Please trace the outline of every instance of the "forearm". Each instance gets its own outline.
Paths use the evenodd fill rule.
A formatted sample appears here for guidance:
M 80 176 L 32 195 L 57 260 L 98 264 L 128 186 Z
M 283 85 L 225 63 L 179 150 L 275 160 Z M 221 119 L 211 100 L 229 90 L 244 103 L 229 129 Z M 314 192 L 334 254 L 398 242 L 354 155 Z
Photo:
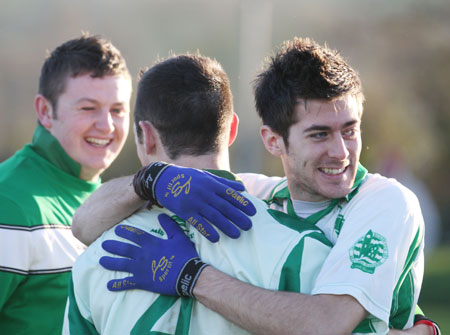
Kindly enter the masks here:
M 209 308 L 215 311 L 234 323 L 252 333 L 265 334 L 345 334 L 350 334 L 356 326 L 367 314 L 360 304 L 352 297 L 344 295 L 317 295 L 313 296 L 289 292 L 272 291 L 259 288 L 242 282 L 222 273 L 210 266 L 204 269 L 200 276 L 194 289 L 195 298 Z
M 146 203 L 138 197 L 135 192 L 132 184 L 133 176 L 127 176 L 111 180 L 105 183 L 90 196 L 77 210 L 74 215 L 72 225 L 72 231 L 75 237 L 87 245 L 89 245 L 105 231 L 121 221 L 133 213 Z

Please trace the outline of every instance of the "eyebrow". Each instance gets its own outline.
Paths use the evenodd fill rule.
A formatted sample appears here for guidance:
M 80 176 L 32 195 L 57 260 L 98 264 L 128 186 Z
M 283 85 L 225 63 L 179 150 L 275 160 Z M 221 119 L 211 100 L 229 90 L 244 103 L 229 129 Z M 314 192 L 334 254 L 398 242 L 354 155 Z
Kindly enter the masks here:
M 305 133 L 315 131 L 331 131 L 332 129 L 332 128 L 328 126 L 318 125 L 312 125 L 304 130 L 303 132 Z M 343 128 L 345 128 L 353 125 L 359 123 L 359 121 L 357 120 L 352 120 L 345 123 L 344 122 Z
M 94 104 L 98 104 L 99 103 L 96 99 L 86 98 L 88 97 L 84 97 L 77 100 L 76 103 L 89 102 Z M 115 105 L 120 105 L 122 106 L 126 103 L 119 101 L 116 102 L 112 104 Z

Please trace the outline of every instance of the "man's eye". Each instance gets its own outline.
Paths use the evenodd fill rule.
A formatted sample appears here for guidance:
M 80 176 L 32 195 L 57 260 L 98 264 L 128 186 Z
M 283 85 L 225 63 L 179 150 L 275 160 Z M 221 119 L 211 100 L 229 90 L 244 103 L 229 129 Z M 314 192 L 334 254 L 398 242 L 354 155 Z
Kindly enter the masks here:
M 356 135 L 357 131 L 354 129 L 348 129 L 350 130 L 346 130 L 343 135 L 347 137 L 354 137 Z
M 119 114 L 123 112 L 123 109 L 119 108 L 115 108 L 111 110 L 112 113 Z
M 87 111 L 91 111 L 95 110 L 95 107 L 85 106 L 86 107 L 81 107 L 81 110 Z
M 328 134 L 326 133 L 328 132 L 319 132 L 317 133 L 311 134 L 310 137 L 316 139 L 321 139 L 326 138 Z

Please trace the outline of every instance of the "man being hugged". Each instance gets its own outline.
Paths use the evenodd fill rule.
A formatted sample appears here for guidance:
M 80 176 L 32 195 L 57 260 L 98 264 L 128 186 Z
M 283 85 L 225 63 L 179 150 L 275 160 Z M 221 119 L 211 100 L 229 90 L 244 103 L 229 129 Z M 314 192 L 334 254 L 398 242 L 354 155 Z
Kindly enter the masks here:
M 192 291 L 198 277 L 210 261 L 223 272 L 239 279 L 267 289 L 310 293 L 317 275 L 332 245 L 317 227 L 307 223 L 301 224 L 286 214 L 269 209 L 266 203 L 244 193 L 245 197 L 229 186 L 224 192 L 225 199 L 214 194 L 207 200 L 211 206 L 204 209 L 213 217 L 216 211 L 213 206 L 231 202 L 254 215 L 251 219 L 242 214 L 245 220 L 240 220 L 243 229 L 253 228 L 236 240 L 214 230 L 205 220 L 193 213 L 181 219 L 165 208 L 154 206 L 151 211 L 144 207 L 100 237 L 78 259 L 73 267 L 64 333 L 73 334 L 249 334 L 245 330 L 227 320 L 192 298 Z M 134 187 L 142 198 L 152 198 L 150 204 L 156 202 L 150 191 L 154 188 L 169 204 L 179 197 L 188 197 L 199 190 L 198 180 L 212 192 L 216 189 L 216 176 L 227 178 L 230 186 L 237 186 L 236 178 L 229 170 L 228 147 L 234 141 L 237 131 L 238 120 L 233 111 L 232 98 L 228 77 L 216 61 L 197 55 L 183 55 L 172 57 L 153 66 L 140 79 L 134 113 L 137 151 L 143 167 L 134 178 Z M 156 160 L 193 167 L 209 169 L 210 173 L 159 163 L 148 164 Z M 111 269 L 119 268 L 136 276 L 122 278 L 125 273 L 108 271 L 97 264 L 99 263 Z M 124 291 L 129 288 L 151 289 L 156 286 L 160 295 L 140 290 Z M 116 252 L 125 257 L 118 260 L 109 256 L 104 250 Z M 239 230 L 233 226 L 230 236 L 238 237 Z M 124 243 L 125 239 L 133 241 L 133 245 Z M 204 183 L 205 174 L 212 180 Z M 216 244 L 209 242 L 220 238 Z

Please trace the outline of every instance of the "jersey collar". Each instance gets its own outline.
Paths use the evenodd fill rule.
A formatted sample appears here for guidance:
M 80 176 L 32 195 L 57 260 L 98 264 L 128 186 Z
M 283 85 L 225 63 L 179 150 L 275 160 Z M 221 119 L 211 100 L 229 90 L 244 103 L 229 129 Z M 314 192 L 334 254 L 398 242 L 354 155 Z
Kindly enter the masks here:
M 271 199 L 269 199 L 270 203 L 276 203 L 281 206 L 287 199 L 287 210 L 289 215 L 295 216 L 302 220 L 306 221 L 310 223 L 315 224 L 322 218 L 328 214 L 340 203 L 344 201 L 349 201 L 357 194 L 360 187 L 366 179 L 368 172 L 366 168 L 359 163 L 358 166 L 354 184 L 351 191 L 343 198 L 332 199 L 328 207 L 316 213 L 311 215 L 305 219 L 298 217 L 294 209 L 290 195 L 289 190 L 287 186 L 275 193 Z
M 229 171 L 224 170 L 206 169 L 204 170 L 215 175 L 229 180 L 241 182 L 242 184 L 242 180 L 236 175 Z
M 57 167 L 67 173 L 78 178 L 80 177 L 81 169 L 81 165 L 73 160 L 65 151 L 56 138 L 45 128 L 42 125 L 38 124 L 33 136 L 31 144 L 31 148 L 37 153 L 44 158 Z

